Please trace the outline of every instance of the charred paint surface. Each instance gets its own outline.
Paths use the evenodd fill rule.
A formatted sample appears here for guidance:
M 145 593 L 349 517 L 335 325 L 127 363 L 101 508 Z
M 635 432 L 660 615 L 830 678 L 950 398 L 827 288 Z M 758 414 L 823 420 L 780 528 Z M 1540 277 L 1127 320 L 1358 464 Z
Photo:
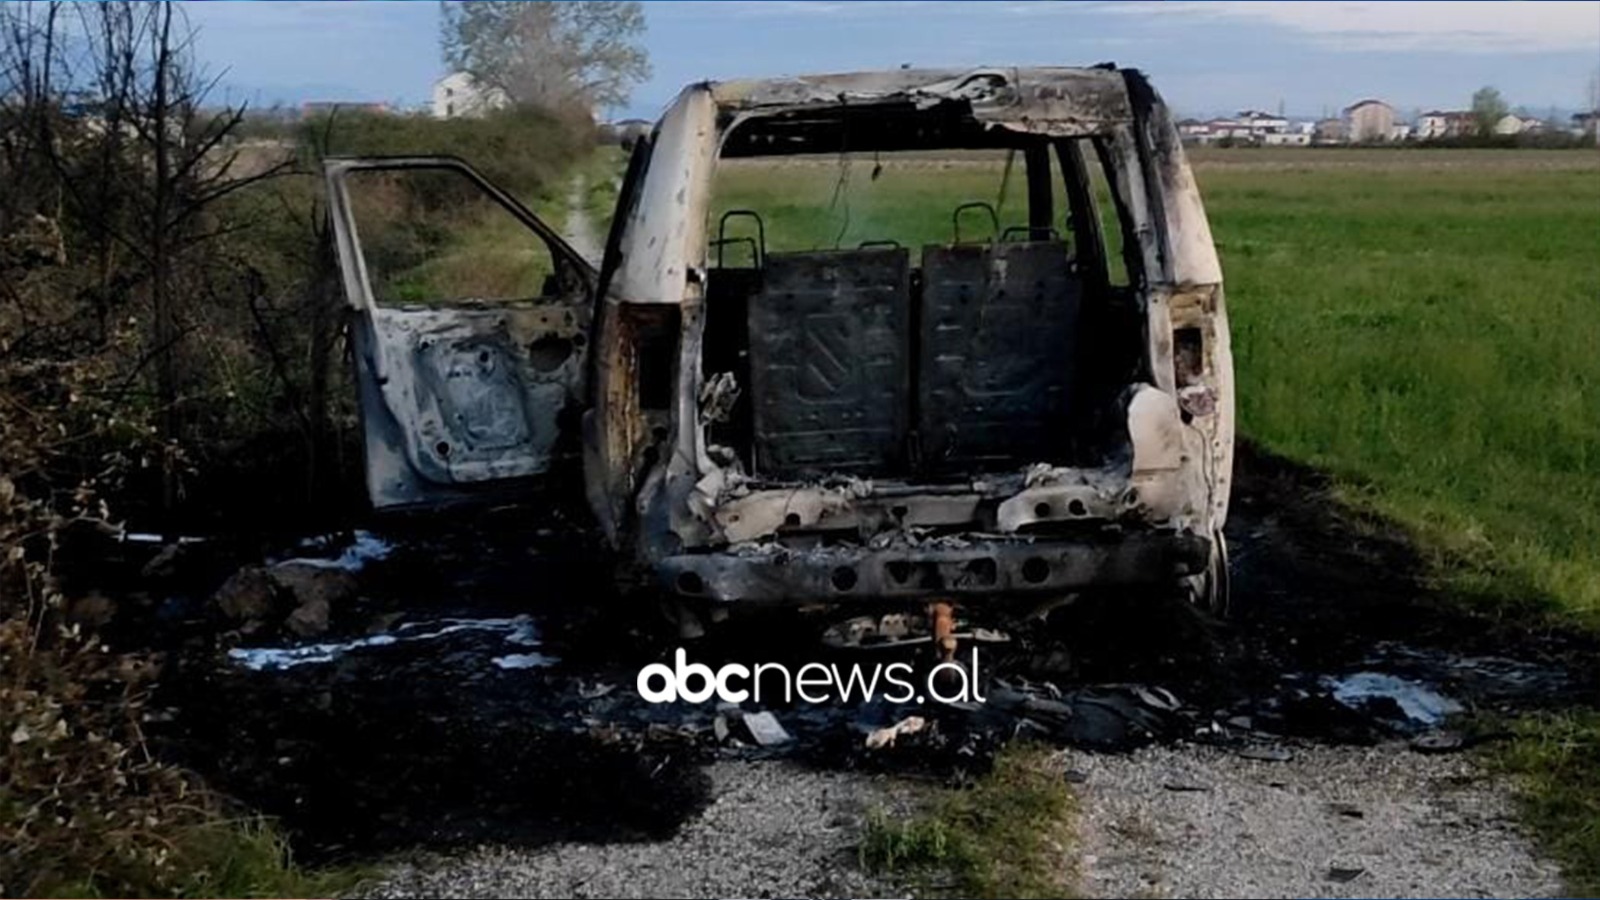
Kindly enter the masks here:
M 443 157 L 329 160 L 325 165 L 331 217 L 347 302 L 352 311 L 351 330 L 363 423 L 368 491 L 375 507 L 412 506 L 458 499 L 483 486 L 525 479 L 550 471 L 572 411 L 584 403 L 594 272 L 570 247 L 527 210 L 460 161 Z M 423 305 L 381 305 L 376 300 L 349 195 L 348 173 L 365 169 L 442 172 L 463 176 L 548 245 L 557 266 L 544 297 L 493 301 L 471 300 Z

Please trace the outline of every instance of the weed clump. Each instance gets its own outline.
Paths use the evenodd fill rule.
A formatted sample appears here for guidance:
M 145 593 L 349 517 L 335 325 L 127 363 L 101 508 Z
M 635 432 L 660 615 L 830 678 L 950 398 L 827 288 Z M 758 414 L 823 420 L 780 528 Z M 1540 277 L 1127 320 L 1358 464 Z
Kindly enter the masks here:
M 997 757 L 993 771 L 969 787 L 950 790 L 935 800 L 927 811 L 909 819 L 897 819 L 879 810 L 871 814 L 857 854 L 862 867 L 872 871 L 903 874 L 922 881 L 929 888 L 949 887 L 955 896 L 988 897 L 1059 897 L 1072 895 L 1075 868 L 1067 852 L 1074 842 L 1072 817 L 1076 805 L 1059 767 L 1046 747 L 1023 746 L 1008 748 Z

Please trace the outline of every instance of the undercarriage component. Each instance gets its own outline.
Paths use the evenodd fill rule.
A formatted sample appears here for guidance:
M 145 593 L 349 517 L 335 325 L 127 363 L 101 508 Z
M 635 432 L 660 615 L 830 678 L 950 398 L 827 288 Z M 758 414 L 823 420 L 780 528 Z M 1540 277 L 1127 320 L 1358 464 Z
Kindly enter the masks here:
M 942 600 L 931 603 L 929 609 L 935 646 L 941 662 L 953 661 L 957 645 L 953 608 L 951 603 Z
M 681 554 L 665 558 L 656 568 L 664 587 L 682 594 L 720 602 L 785 603 L 825 600 L 838 603 L 888 598 L 1020 595 L 1056 593 L 1094 585 L 1166 585 L 1205 570 L 1211 553 L 1211 541 L 1191 532 L 1137 532 L 1092 539 L 1017 541 L 974 541 L 963 549 L 908 551 L 901 549 L 873 550 L 854 545 L 791 552 L 775 544 L 765 552 L 734 554 Z
M 927 616 L 908 613 L 892 613 L 879 616 L 856 616 L 831 625 L 823 632 L 822 643 L 830 648 L 844 650 L 895 650 L 931 644 L 936 641 Z M 957 619 L 953 624 L 952 637 L 957 640 L 984 644 L 1007 643 L 1012 639 L 1006 632 L 978 626 L 968 627 Z

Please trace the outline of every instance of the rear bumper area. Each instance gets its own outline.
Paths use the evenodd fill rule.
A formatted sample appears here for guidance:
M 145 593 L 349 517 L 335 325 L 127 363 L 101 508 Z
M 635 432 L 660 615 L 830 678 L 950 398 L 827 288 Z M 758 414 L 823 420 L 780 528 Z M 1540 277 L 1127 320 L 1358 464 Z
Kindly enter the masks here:
M 1096 539 L 1042 539 L 1030 541 L 975 540 L 959 548 L 917 549 L 822 548 L 807 550 L 772 549 L 759 552 L 684 554 L 663 559 L 655 568 L 665 588 L 679 595 L 720 602 L 784 605 L 942 596 L 995 596 L 1057 593 L 1095 586 L 1161 584 L 1204 571 L 1212 549 L 1206 537 L 1187 532 L 1146 532 Z

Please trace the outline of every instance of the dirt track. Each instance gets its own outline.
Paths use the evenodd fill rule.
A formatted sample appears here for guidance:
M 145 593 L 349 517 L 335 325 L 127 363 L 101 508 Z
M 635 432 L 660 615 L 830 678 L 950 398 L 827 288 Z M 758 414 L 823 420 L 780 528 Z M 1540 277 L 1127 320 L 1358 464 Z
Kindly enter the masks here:
M 195 634 L 176 648 L 164 700 L 171 721 L 151 726 L 158 745 L 255 807 L 283 817 L 304 860 L 401 859 L 375 893 L 824 894 L 904 892 L 856 873 L 851 851 L 864 810 L 979 767 L 1007 729 L 939 711 L 935 737 L 887 755 L 861 749 L 862 729 L 901 714 L 887 709 L 775 710 L 796 741 L 773 751 L 719 745 L 715 709 L 643 705 L 632 692 L 632 675 L 676 644 L 649 611 L 614 594 L 606 558 L 576 524 L 504 509 L 473 520 L 417 521 L 382 533 L 393 552 L 361 570 L 363 600 L 335 623 L 331 641 L 377 631 L 436 634 L 439 621 L 506 621 L 528 615 L 536 646 L 511 646 L 506 630 L 487 628 L 352 650 L 327 663 L 250 672 Z M 1576 639 L 1519 634 L 1432 597 L 1408 546 L 1387 526 L 1339 511 L 1314 475 L 1248 451 L 1242 455 L 1230 533 L 1243 618 L 1224 627 L 1182 610 L 1113 602 L 1083 606 L 993 660 L 996 671 L 1072 684 L 1135 683 L 1168 688 L 1184 701 L 1150 748 L 1130 755 L 1063 756 L 1063 773 L 1080 773 L 1086 893 L 1549 894 L 1557 883 L 1510 824 L 1506 793 L 1476 776 L 1468 754 L 1425 756 L 1407 747 L 1418 729 L 1391 699 L 1356 708 L 1332 702 L 1323 679 L 1355 672 L 1407 678 L 1475 712 L 1574 704 L 1593 686 L 1583 661 L 1594 648 Z M 788 622 L 752 625 L 700 651 L 780 660 L 812 658 L 818 650 Z M 492 660 L 530 652 L 556 661 L 550 667 L 503 669 Z M 1036 669 L 1046 646 L 1060 653 L 1043 676 Z M 1291 757 L 1286 763 L 1241 759 L 1239 752 Z

